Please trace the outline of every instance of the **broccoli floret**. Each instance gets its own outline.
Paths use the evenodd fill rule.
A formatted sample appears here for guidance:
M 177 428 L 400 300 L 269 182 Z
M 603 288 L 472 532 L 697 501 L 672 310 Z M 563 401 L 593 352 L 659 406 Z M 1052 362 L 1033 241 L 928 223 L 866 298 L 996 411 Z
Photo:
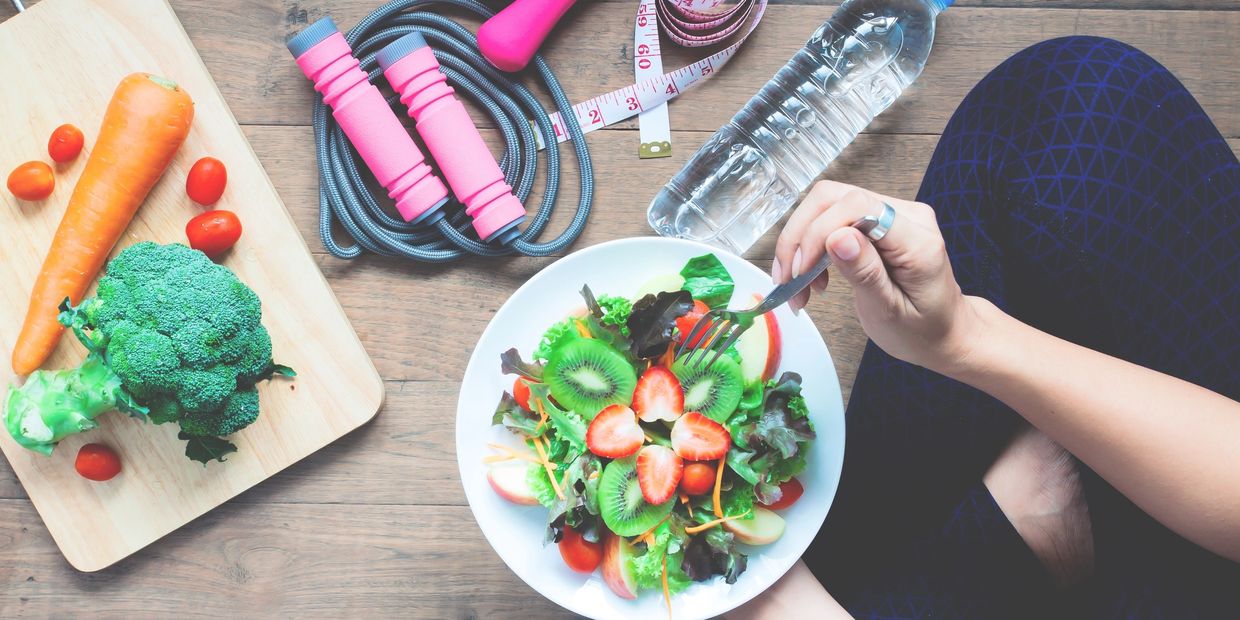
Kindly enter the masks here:
M 291 370 L 273 363 L 270 335 L 262 325 L 260 299 L 228 269 L 216 264 L 200 252 L 179 244 L 161 245 L 145 241 L 125 249 L 109 263 L 96 295 L 75 307 L 62 307 L 60 322 L 71 328 L 91 354 L 78 369 L 33 372 L 21 389 L 11 389 L 6 405 L 6 427 L 21 445 L 47 454 L 62 437 L 95 427 L 94 417 L 116 408 L 160 423 L 179 422 L 184 437 L 211 438 L 231 434 L 255 422 L 260 408 L 255 384 L 276 374 L 293 375 Z

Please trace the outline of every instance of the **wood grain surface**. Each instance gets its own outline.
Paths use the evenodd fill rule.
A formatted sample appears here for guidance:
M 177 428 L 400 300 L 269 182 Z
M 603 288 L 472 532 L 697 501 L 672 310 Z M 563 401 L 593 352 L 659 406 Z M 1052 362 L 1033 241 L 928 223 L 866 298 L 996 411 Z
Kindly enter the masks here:
M 230 185 L 217 207 L 238 213 L 247 234 L 221 261 L 260 295 L 276 358 L 300 372 L 296 380 L 279 379 L 259 385 L 263 411 L 257 422 L 230 438 L 240 449 L 225 462 L 205 466 L 187 459 L 175 425 L 148 425 L 118 413 L 101 416 L 99 429 L 65 439 L 49 457 L 22 448 L 6 433 L 0 434 L 0 446 L 69 563 L 84 572 L 105 568 L 368 421 L 382 402 L 382 382 L 275 192 L 171 10 L 163 0 L 101 4 L 83 0 L 51 0 L 0 26 L 0 57 L 23 60 L 0 65 L 0 119 L 24 119 L 30 128 L 0 142 L 0 159 L 7 168 L 46 150 L 45 135 L 62 122 L 73 121 L 94 138 L 108 100 L 122 78 L 138 69 L 173 78 L 195 100 L 195 118 L 189 135 L 122 239 L 121 248 L 141 240 L 184 241 L 185 221 L 202 211 L 185 197 L 184 178 L 193 161 L 208 153 L 231 164 Z M 0 293 L 0 349 L 8 360 L 23 320 L 34 281 L 88 153 L 61 167 L 57 190 L 46 202 L 24 203 L 0 193 L 0 278 L 7 284 Z M 118 450 L 125 473 L 107 484 L 94 484 L 77 475 L 72 464 L 80 445 L 97 440 Z M 65 368 L 79 364 L 85 350 L 68 334 L 44 367 Z M 6 362 L 0 368 L 0 385 L 7 386 L 16 379 Z M 50 79 L 57 82 L 55 93 L 46 88 Z
M 369 258 L 347 263 L 324 254 L 317 237 L 317 195 L 309 121 L 310 87 L 291 63 L 282 41 L 319 16 L 331 14 L 346 28 L 380 3 L 376 0 L 171 0 L 174 7 L 386 382 L 386 405 L 372 422 L 110 569 L 85 576 L 66 565 L 6 464 L 0 469 L 0 617 L 94 614 L 110 617 L 190 615 L 258 617 L 566 618 L 566 614 L 518 581 L 484 542 L 465 505 L 452 448 L 456 394 L 470 348 L 504 298 L 551 259 L 472 261 L 449 267 L 425 267 Z M 913 196 L 945 120 L 971 86 L 1002 59 L 1034 41 L 1071 34 L 1103 34 L 1133 43 L 1170 67 L 1199 99 L 1238 153 L 1240 145 L 1240 52 L 1233 44 L 1240 22 L 1235 0 L 961 0 L 941 17 L 935 51 L 921 80 L 835 161 L 827 176 L 900 196 Z M 736 60 L 713 80 L 672 104 L 673 158 L 638 161 L 632 123 L 589 136 L 598 184 L 595 213 L 578 247 L 626 236 L 650 234 L 642 216 L 649 199 L 701 143 L 765 81 L 833 10 L 833 4 L 780 0 Z M 635 2 L 623 1 L 579 5 L 567 18 L 571 27 L 552 34 L 546 55 L 574 101 L 628 83 Z M 847 397 L 865 340 L 854 316 L 847 287 L 836 282 L 809 307 L 831 350 Z M 749 254 L 760 265 L 769 264 L 774 238 L 768 234 Z M 674 67 L 693 55 L 669 51 L 665 66 Z M 565 173 L 567 200 L 575 196 L 577 180 Z M 13 12 L 0 3 L 0 19 Z

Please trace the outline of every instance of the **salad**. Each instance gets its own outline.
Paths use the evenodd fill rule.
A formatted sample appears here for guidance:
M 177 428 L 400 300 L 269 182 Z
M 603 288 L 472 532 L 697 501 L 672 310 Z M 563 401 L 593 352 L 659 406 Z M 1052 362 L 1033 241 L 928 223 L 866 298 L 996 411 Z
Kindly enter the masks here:
M 523 448 L 490 444 L 497 453 L 486 458 L 489 484 L 504 498 L 518 504 L 543 505 L 548 511 L 544 544 L 556 543 L 568 567 L 587 574 L 598 570 L 614 594 L 631 600 L 645 590 L 661 590 L 670 610 L 671 596 L 695 583 L 720 578 L 733 584 L 747 568 L 747 547 L 771 544 L 782 536 L 785 522 L 778 512 L 799 499 L 803 489 L 796 476 L 804 470 L 814 435 L 797 373 L 786 372 L 776 378 L 781 346 L 778 324 L 772 312 L 762 317 L 715 362 L 675 356 L 675 351 L 705 312 L 728 304 L 735 290 L 732 276 L 713 253 L 691 259 L 679 273 L 656 279 L 634 298 L 581 291 L 585 307 L 548 327 L 528 361 L 514 348 L 501 354 L 501 371 L 515 377 L 511 391 L 503 393 L 492 420 L 520 438 Z

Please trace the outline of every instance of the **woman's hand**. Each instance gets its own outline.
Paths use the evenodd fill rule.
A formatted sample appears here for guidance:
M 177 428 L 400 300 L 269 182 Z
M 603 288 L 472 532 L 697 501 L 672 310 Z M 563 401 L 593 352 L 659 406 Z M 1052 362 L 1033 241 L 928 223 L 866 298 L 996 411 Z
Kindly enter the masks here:
M 884 350 L 897 358 L 941 372 L 960 363 L 969 354 L 970 346 L 982 328 L 974 306 L 985 302 L 979 298 L 965 297 L 955 279 L 932 208 L 924 204 L 887 197 L 853 186 L 831 181 L 817 182 L 794 212 L 779 237 L 771 276 L 776 283 L 784 283 L 818 261 L 827 250 L 840 273 L 853 286 L 857 311 L 864 332 Z M 876 243 L 850 225 L 864 216 L 880 214 L 884 201 L 898 212 L 888 234 Z M 804 307 L 810 297 L 808 289 L 792 300 L 794 310 Z M 811 288 L 820 291 L 826 288 L 826 273 Z

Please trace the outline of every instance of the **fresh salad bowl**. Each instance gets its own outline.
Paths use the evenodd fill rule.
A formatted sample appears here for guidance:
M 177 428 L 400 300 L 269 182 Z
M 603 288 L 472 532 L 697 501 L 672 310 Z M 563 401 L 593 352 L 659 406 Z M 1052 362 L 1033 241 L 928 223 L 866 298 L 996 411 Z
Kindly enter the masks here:
M 521 579 L 552 601 L 576 613 L 595 618 L 709 618 L 733 610 L 774 584 L 803 554 L 826 517 L 838 485 L 844 452 L 844 422 L 841 392 L 829 352 L 812 320 L 782 307 L 759 321 L 714 365 L 674 356 L 677 345 L 708 306 L 748 307 L 773 287 L 768 275 L 737 256 L 691 241 L 651 237 L 619 240 L 583 249 L 547 267 L 520 287 L 496 313 L 474 349 L 461 385 L 456 424 L 458 464 L 469 505 L 488 542 Z

